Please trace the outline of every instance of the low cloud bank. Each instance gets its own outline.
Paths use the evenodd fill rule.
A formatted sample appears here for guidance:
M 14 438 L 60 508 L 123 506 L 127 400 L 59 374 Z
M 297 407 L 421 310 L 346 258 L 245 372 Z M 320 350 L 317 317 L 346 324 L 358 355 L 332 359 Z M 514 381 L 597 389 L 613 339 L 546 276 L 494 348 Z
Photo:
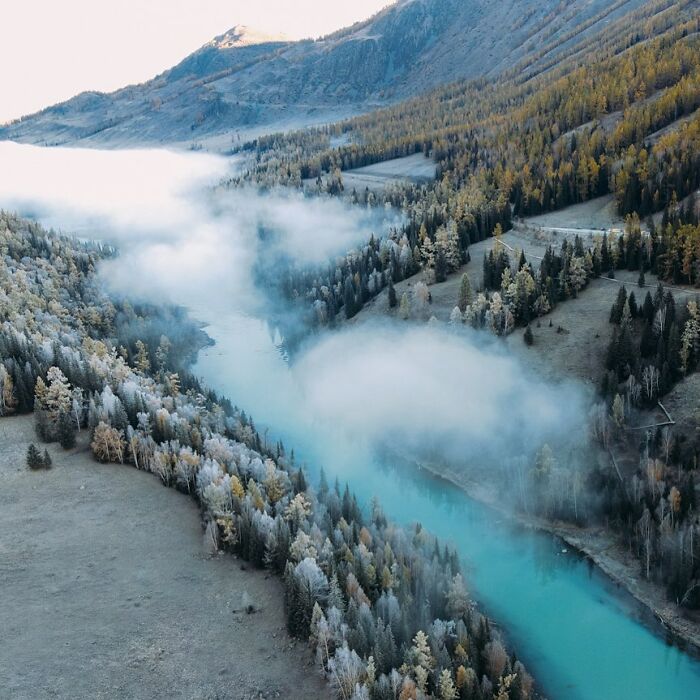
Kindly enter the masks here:
M 385 324 L 357 324 L 342 331 L 312 337 L 289 368 L 277 353 L 272 339 L 261 332 L 253 339 L 242 320 L 261 313 L 263 291 L 255 288 L 253 271 L 257 261 L 285 257 L 298 264 L 320 263 L 363 242 L 382 224 L 374 213 L 330 199 L 308 199 L 289 193 L 213 192 L 209 186 L 221 180 L 236 164 L 215 156 L 149 150 L 113 151 L 38 148 L 3 142 L 0 146 L 0 205 L 33 215 L 58 228 L 89 238 L 103 238 L 119 245 L 120 257 L 103 265 L 102 276 L 111 290 L 153 301 L 173 302 L 193 308 L 219 332 L 220 345 L 212 350 L 207 379 L 217 388 L 230 391 L 232 400 L 253 413 L 259 422 L 272 421 L 275 428 L 296 429 L 297 435 L 322 447 L 322 458 L 338 456 L 340 444 L 345 454 L 387 445 L 402 448 L 409 454 L 470 461 L 492 458 L 507 460 L 537 449 L 544 441 L 566 440 L 582 433 L 585 399 L 573 384 L 552 386 L 530 375 L 489 336 L 466 331 L 454 332 L 444 327 Z M 272 232 L 261 244 L 261 231 Z
M 572 383 L 549 385 L 528 374 L 520 364 L 485 334 L 431 326 L 417 327 L 388 324 L 365 324 L 326 337 L 302 352 L 293 370 L 310 414 L 323 417 L 330 425 L 340 425 L 346 433 L 374 444 L 400 448 L 410 454 L 471 461 L 475 459 L 513 458 L 537 449 L 545 442 L 553 442 L 582 435 L 585 398 L 578 386 Z
M 297 193 L 278 191 L 266 195 L 253 190 L 214 193 L 211 187 L 237 167 L 237 161 L 206 154 L 193 154 L 151 149 L 113 151 L 67 148 L 43 148 L 6 142 L 0 144 L 0 204 L 63 231 L 88 238 L 99 238 L 117 244 L 121 256 L 102 267 L 103 278 L 113 291 L 187 305 L 196 302 L 221 300 L 240 309 L 255 309 L 257 293 L 253 290 L 252 271 L 257 256 L 283 257 L 297 264 L 317 264 L 367 241 L 371 233 L 389 225 L 385 217 L 329 199 L 309 200 Z M 264 230 L 277 232 L 271 240 L 261 242 L 260 233 Z

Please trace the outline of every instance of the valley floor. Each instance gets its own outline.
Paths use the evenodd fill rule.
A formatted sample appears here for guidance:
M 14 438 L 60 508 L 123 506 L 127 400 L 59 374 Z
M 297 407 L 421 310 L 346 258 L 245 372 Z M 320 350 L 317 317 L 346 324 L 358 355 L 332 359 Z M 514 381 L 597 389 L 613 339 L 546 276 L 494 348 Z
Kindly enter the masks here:
M 282 583 L 273 576 L 241 565 L 240 561 L 228 555 L 210 556 L 203 537 L 198 508 L 190 498 L 163 486 L 153 476 L 128 466 L 102 465 L 94 461 L 85 444 L 67 453 L 51 444 L 52 470 L 31 473 L 24 463 L 28 444 L 36 440 L 31 416 L 0 419 L 0 577 L 2 581 L 0 665 L 0 695 L 17 700 L 49 698 L 84 699 L 145 699 L 166 698 L 236 700 L 283 697 L 326 698 L 331 694 L 315 669 L 307 647 L 290 639 L 285 631 Z M 247 592 L 259 611 L 249 615 L 242 611 L 242 593 Z

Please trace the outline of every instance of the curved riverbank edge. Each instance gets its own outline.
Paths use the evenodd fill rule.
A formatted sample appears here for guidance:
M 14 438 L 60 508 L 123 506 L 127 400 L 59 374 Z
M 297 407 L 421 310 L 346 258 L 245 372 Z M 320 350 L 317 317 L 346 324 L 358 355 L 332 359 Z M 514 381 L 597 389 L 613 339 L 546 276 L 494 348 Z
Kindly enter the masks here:
M 458 488 L 474 500 L 482 503 L 518 526 L 546 532 L 559 538 L 572 548 L 587 557 L 610 579 L 629 593 L 667 632 L 674 643 L 693 657 L 700 658 L 700 624 L 684 617 L 679 608 L 668 602 L 661 586 L 651 582 L 640 580 L 636 572 L 640 563 L 626 552 L 613 536 L 602 528 L 583 528 L 561 522 L 551 522 L 542 518 L 508 510 L 499 504 L 495 493 L 483 485 L 474 482 L 460 474 L 422 462 L 416 465 L 436 478 L 447 482 Z

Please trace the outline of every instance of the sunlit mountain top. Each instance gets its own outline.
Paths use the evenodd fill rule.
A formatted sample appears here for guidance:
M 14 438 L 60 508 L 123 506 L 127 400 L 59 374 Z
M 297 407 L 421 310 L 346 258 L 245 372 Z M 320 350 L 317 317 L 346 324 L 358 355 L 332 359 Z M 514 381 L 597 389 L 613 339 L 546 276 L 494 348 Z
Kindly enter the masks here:
M 269 34 L 245 25 L 236 25 L 225 33 L 218 36 L 211 40 L 207 45 L 222 50 L 268 43 L 279 43 L 291 41 L 288 37 L 283 34 Z

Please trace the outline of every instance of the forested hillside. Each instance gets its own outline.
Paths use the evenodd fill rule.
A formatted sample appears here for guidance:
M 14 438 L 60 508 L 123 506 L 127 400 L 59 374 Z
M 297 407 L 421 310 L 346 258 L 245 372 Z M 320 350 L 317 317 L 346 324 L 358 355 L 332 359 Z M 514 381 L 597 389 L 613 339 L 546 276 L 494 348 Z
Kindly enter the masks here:
M 265 186 L 288 185 L 349 197 L 352 201 L 373 206 L 388 204 L 402 209 L 408 215 L 408 224 L 388 241 L 370 243 L 376 250 L 365 263 L 348 259 L 352 287 L 336 288 L 330 299 L 320 291 L 335 288 L 325 273 L 303 272 L 304 281 L 286 283 L 302 295 L 312 290 L 316 301 L 332 306 L 331 316 L 348 301 L 347 316 L 390 282 L 409 276 L 425 262 L 438 279 L 465 261 L 469 244 L 511 226 L 512 218 L 538 214 L 613 193 L 620 214 L 644 217 L 675 205 L 700 187 L 699 137 L 700 129 L 700 2 L 659 0 L 645 5 L 623 21 L 612 22 L 598 41 L 567 53 L 544 75 L 528 60 L 503 81 L 458 83 L 398 106 L 322 128 L 260 138 L 242 148 L 255 157 L 246 174 L 228 184 L 233 187 L 251 181 Z M 421 152 L 438 165 L 434 184 L 398 182 L 380 191 L 345 191 L 342 172 L 358 167 Z M 689 280 L 700 259 L 694 232 L 684 229 L 682 254 L 678 237 L 666 236 L 664 245 L 675 255 Z M 680 268 L 665 263 L 660 272 L 665 279 L 679 281 Z M 369 285 L 374 272 L 384 275 Z
M 214 552 L 232 554 L 282 580 L 287 629 L 312 649 L 320 672 L 341 700 L 537 700 L 544 693 L 515 652 L 579 690 L 573 670 L 590 644 L 556 644 L 557 601 L 576 600 L 542 584 L 545 577 L 561 588 L 575 548 L 587 553 L 688 643 L 700 641 L 700 412 L 700 0 L 503 0 L 400 0 L 368 20 L 317 40 L 291 42 L 256 38 L 234 27 L 153 80 L 109 94 L 88 93 L 0 128 L 0 138 L 38 143 L 122 146 L 147 143 L 215 149 L 232 157 L 237 175 L 203 192 L 181 185 L 172 199 L 189 197 L 181 239 L 173 235 L 172 218 L 151 234 L 137 228 L 150 214 L 115 187 L 120 207 L 138 210 L 123 245 L 151 272 L 172 265 L 183 304 L 218 302 L 223 338 L 208 377 L 251 373 L 237 387 L 272 424 L 263 430 L 231 397 L 218 396 L 190 371 L 194 356 L 212 341 L 182 308 L 141 302 L 107 292 L 102 284 L 120 251 L 111 246 L 61 235 L 0 211 L 0 418 L 31 414 L 37 438 L 26 454 L 28 477 L 40 479 L 58 450 L 79 448 L 102 465 L 129 464 L 191 498 L 200 506 L 204 533 Z M 535 594 L 554 615 L 510 617 L 518 650 L 475 604 L 459 561 L 477 548 L 456 535 L 472 526 L 439 485 L 435 515 L 404 489 L 413 466 L 465 488 L 470 498 L 488 503 L 503 521 L 519 519 L 545 537 L 548 553 L 515 536 L 508 557 L 496 557 L 490 524 L 485 555 L 474 562 L 513 559 L 518 569 L 496 569 L 497 578 L 510 581 L 534 561 Z M 395 469 L 390 481 L 369 478 L 357 488 L 394 483 L 407 510 L 394 510 L 402 523 L 418 516 L 456 537 L 458 551 L 415 524 L 392 523 L 376 499 L 365 503 L 315 463 L 311 471 L 271 430 L 290 431 L 304 444 L 338 441 L 353 478 Z M 379 236 L 358 222 L 351 249 L 329 259 L 320 252 L 360 206 L 385 227 Z M 422 326 L 419 352 L 401 356 L 402 330 Z M 479 584 L 478 589 L 501 615 L 502 590 Z M 546 434 L 517 417 L 522 409 L 555 427 Z M 161 247 L 163 239 L 199 265 L 183 267 Z M 486 400 L 523 377 L 529 380 L 499 404 Z M 633 644 L 613 643 L 605 649 L 639 662 Z M 320 223 L 304 210 L 307 204 L 336 208 Z M 283 188 L 300 190 L 289 208 L 274 206 Z M 563 626 L 580 640 L 592 638 L 578 618 Z M 357 466 L 364 453 L 391 454 L 362 471 Z M 153 188 L 157 219 L 171 204 Z M 391 324 L 388 352 L 371 350 Z M 444 390 L 458 376 L 467 382 L 450 398 Z M 518 596 L 508 601 L 519 613 L 534 601 Z M 594 614 L 595 636 L 611 631 Z M 323 373 L 324 353 L 333 354 L 333 370 Z M 187 245 L 202 238 L 212 256 Z M 550 379 L 557 382 L 556 398 L 545 400 Z M 461 348 L 451 360 L 445 348 L 453 342 Z M 138 246 L 140 236 L 158 241 L 156 246 Z M 256 304 L 236 306 L 249 292 Z M 257 332 L 275 339 L 257 346 Z M 246 353 L 265 360 L 254 369 Z M 553 662 L 566 654 L 565 673 Z M 277 222 L 298 217 L 292 229 Z M 278 212 L 266 218 L 255 207 Z
M 621 213 L 658 211 L 668 204 L 674 191 L 679 199 L 697 187 L 696 139 L 697 121 L 694 113 L 700 104 L 698 44 L 698 3 L 691 0 L 679 3 L 663 0 L 639 11 L 638 25 L 632 29 L 621 23 L 606 31 L 603 42 L 592 44 L 584 59 L 577 53 L 559 63 L 551 73 L 531 78 L 526 68 L 507 81 L 456 84 L 394 108 L 315 130 L 260 138 L 253 145 L 258 161 L 250 176 L 264 182 L 299 183 L 304 179 L 420 152 L 437 161 L 439 188 L 448 188 L 446 207 L 464 218 L 465 203 L 458 198 L 470 186 L 512 202 L 515 215 L 527 215 L 558 208 L 614 191 Z M 331 139 L 341 138 L 348 144 L 331 149 Z M 679 128 L 659 133 L 674 124 Z

